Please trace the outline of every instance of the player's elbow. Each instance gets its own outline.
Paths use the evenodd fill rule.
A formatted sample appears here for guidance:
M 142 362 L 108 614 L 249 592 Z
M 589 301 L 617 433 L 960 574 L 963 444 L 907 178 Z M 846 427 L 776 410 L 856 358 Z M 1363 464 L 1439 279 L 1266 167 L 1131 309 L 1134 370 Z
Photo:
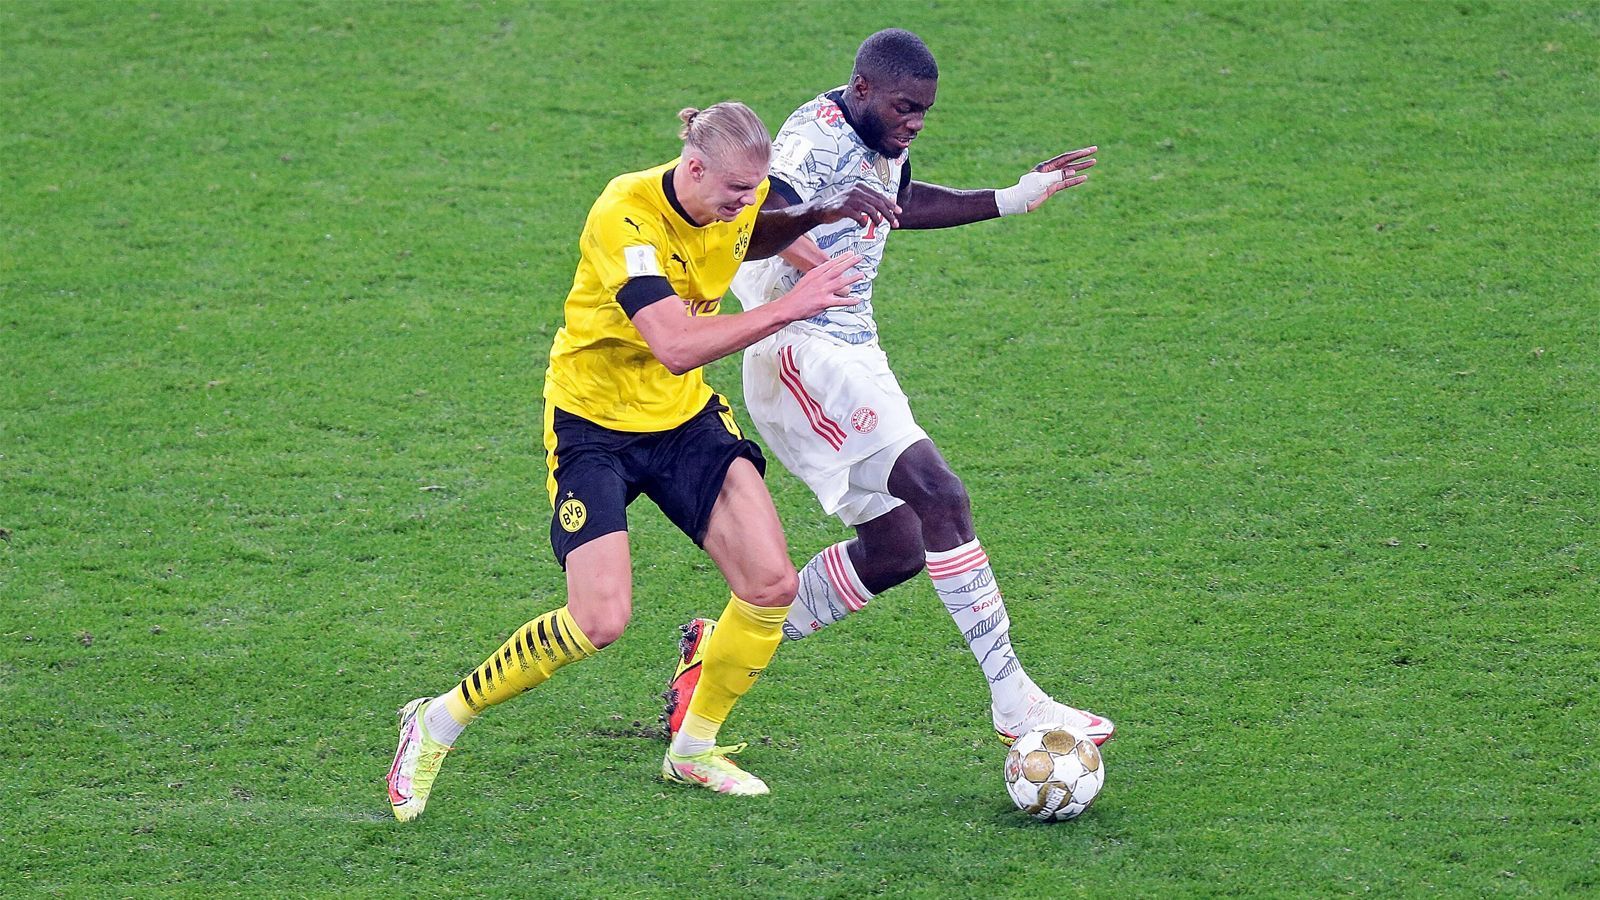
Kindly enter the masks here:
M 657 359 L 668 371 L 677 376 L 683 375 L 697 368 L 700 364 L 694 357 L 688 347 L 677 341 L 665 342 L 664 346 L 651 345 L 652 352 Z
M 639 317 L 636 322 L 649 350 L 659 363 L 674 375 L 682 375 L 703 364 L 696 358 L 694 343 L 689 329 L 681 322 L 668 318 L 652 316 Z

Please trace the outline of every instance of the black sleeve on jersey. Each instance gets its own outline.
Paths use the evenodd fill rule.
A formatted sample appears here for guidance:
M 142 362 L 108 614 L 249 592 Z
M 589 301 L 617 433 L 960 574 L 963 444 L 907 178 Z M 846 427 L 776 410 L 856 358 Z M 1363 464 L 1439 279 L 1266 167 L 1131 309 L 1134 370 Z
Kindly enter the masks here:
M 769 175 L 769 193 L 774 193 L 779 195 L 791 205 L 797 205 L 802 202 L 797 191 L 783 179 L 774 175 Z
M 642 276 L 633 278 L 624 284 L 617 294 L 617 300 L 630 319 L 641 310 L 666 297 L 674 295 L 675 291 L 665 276 Z

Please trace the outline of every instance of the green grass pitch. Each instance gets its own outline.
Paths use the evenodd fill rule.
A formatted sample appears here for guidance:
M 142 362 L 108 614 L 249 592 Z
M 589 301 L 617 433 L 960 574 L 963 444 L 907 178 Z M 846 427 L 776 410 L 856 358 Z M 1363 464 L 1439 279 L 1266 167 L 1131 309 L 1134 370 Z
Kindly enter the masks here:
M 1510 2 L 854 3 L 10 2 L 0 7 L 0 895 L 1001 896 L 1554 896 L 1600 888 L 1600 6 L 1591 0 Z M 415 828 L 392 822 L 383 790 L 399 703 L 449 686 L 522 622 L 562 600 L 548 541 L 538 393 L 585 212 L 608 178 L 672 156 L 679 107 L 742 98 L 774 129 L 797 104 L 844 81 L 858 41 L 888 25 L 917 30 L 939 58 L 941 91 L 914 157 L 917 178 L 963 187 L 1001 186 L 1052 153 L 1098 143 L 1093 178 L 1027 218 L 895 237 L 877 290 L 885 344 L 921 418 L 969 487 L 1030 674 L 1060 696 L 1116 718 L 1104 795 L 1078 822 L 1035 826 L 1009 808 L 980 675 L 924 578 L 892 591 L 847 624 L 783 649 L 728 726 L 776 793 L 749 803 L 661 785 L 654 719 L 678 621 L 720 609 L 724 590 L 711 565 L 646 503 L 634 507 L 636 617 L 621 642 L 473 727 Z M 796 480 L 770 476 L 796 562 L 844 535 Z M 737 362 L 722 360 L 709 378 L 737 399 Z

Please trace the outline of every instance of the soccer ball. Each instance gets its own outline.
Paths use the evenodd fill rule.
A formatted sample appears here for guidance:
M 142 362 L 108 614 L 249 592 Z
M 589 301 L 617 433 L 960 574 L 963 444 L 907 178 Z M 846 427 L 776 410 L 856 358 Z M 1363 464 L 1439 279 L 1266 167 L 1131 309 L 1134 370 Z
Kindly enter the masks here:
M 1026 733 L 1015 741 L 1006 757 L 1005 778 L 1009 795 L 1019 810 L 1041 821 L 1052 822 L 1069 820 L 1083 813 L 1095 801 L 1104 783 L 1105 771 L 1101 752 L 1088 737 L 1064 725 L 1047 725 Z

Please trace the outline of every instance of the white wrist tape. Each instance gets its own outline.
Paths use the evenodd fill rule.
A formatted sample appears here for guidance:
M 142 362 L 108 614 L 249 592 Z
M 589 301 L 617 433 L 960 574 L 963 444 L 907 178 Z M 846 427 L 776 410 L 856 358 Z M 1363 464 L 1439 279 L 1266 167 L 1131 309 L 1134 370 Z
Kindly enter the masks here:
M 1005 216 L 1027 213 L 1029 206 L 1045 196 L 1048 187 L 1062 180 L 1066 174 L 1064 170 L 1047 172 L 1031 171 L 1023 175 L 1015 186 L 995 190 L 995 198 L 999 214 Z

